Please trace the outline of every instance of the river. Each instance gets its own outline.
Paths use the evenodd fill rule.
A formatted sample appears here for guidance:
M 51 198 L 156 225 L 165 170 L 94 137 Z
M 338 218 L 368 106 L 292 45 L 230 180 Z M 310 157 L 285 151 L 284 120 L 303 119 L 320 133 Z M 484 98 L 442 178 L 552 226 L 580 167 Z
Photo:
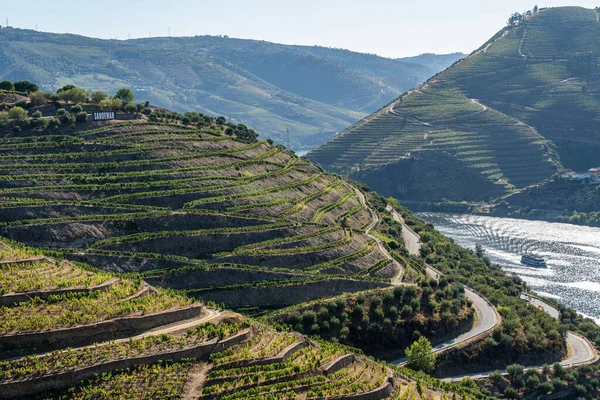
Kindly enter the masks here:
M 541 294 L 555 299 L 600 323 L 600 228 L 596 228 L 566 224 L 505 218 L 443 213 L 417 213 L 419 217 L 432 224 L 443 234 L 453 239 L 462 246 L 473 249 L 478 243 L 485 248 L 487 256 L 494 262 L 498 263 L 508 272 L 515 273 L 522 277 L 532 289 Z M 530 253 L 545 258 L 549 268 L 532 268 L 520 264 L 520 255 Z

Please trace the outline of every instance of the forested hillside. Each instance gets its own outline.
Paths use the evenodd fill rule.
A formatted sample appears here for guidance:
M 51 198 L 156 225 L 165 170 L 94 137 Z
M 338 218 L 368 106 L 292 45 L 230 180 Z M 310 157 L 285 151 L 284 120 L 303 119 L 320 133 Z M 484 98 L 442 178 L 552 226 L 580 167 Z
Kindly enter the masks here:
M 446 200 L 461 201 L 483 201 L 524 188 L 548 178 L 561 169 L 585 170 L 600 165 L 600 114 L 599 89 L 600 24 L 597 10 L 575 7 L 562 7 L 536 10 L 512 18 L 508 25 L 469 56 L 350 128 L 310 154 L 310 158 L 329 170 L 339 172 L 365 182 L 378 191 L 407 200 L 422 202 Z
M 289 129 L 291 147 L 296 150 L 308 149 L 323 143 L 353 123 L 405 91 L 414 87 L 462 56 L 458 54 L 418 61 L 395 60 L 343 50 L 315 47 L 290 46 L 258 41 L 205 36 L 120 41 L 116 40 L 102 40 L 73 35 L 52 34 L 20 29 L 1 29 L 0 34 L 0 79 L 36 81 L 44 90 L 53 91 L 69 83 L 92 90 L 114 91 L 121 87 L 131 87 L 138 97 L 159 106 L 182 112 L 192 109 L 214 116 L 222 115 L 252 127 L 268 138 L 287 144 L 287 129 Z

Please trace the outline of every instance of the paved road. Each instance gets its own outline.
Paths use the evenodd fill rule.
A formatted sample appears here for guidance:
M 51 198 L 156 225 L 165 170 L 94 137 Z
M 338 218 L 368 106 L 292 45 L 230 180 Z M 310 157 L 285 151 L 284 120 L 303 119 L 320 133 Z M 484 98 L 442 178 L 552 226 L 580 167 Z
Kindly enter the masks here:
M 567 337 L 567 343 L 572 352 L 570 357 L 562 361 L 561 364 L 568 367 L 588 363 L 595 360 L 598 357 L 595 349 L 588 340 L 572 332 L 568 332 Z M 558 310 L 549 304 L 537 298 L 526 295 L 521 295 L 521 298 L 543 309 L 547 313 L 555 319 L 559 319 L 560 314 Z
M 572 332 L 568 332 L 566 340 L 571 354 L 567 359 L 563 360 L 560 364 L 566 367 L 571 367 L 594 362 L 598 357 L 595 348 L 584 338 Z M 550 305 L 536 298 L 529 296 L 521 295 L 522 299 L 530 302 L 540 307 L 554 318 L 559 319 L 559 311 Z M 473 379 L 484 378 L 488 377 L 493 371 L 480 372 L 482 373 L 461 375 L 442 379 L 445 381 L 459 381 L 465 377 L 469 377 Z M 542 365 L 526 367 L 528 369 L 542 369 Z M 506 370 L 503 370 L 499 373 L 506 374 Z
M 404 221 L 401 217 L 389 204 L 386 208 L 392 215 L 393 219 L 398 222 L 403 226 L 402 234 L 406 247 L 410 254 L 417 256 L 421 255 L 420 254 L 420 245 L 421 245 L 419 236 L 412 229 L 406 225 Z
M 475 325 L 471 330 L 452 339 L 439 344 L 433 347 L 436 353 L 442 352 L 474 339 L 480 335 L 494 329 L 499 322 L 499 317 L 491 304 L 485 299 L 470 289 L 466 288 L 465 293 L 466 297 L 472 300 L 477 316 L 477 320 Z M 391 213 L 394 220 L 402 224 L 403 228 L 402 234 L 409 253 L 420 257 L 420 248 L 421 244 L 419 235 L 406 225 L 401 217 L 390 205 L 385 208 Z M 441 272 L 426 264 L 426 272 L 431 278 L 440 279 Z M 394 361 L 390 363 L 402 365 L 408 361 L 405 357 Z
M 471 290 L 467 288 L 465 291 L 465 296 L 473 301 L 473 306 L 477 314 L 477 320 L 475 325 L 471 330 L 445 342 L 439 344 L 433 347 L 434 352 L 439 353 L 460 345 L 473 339 L 495 328 L 495 327 L 499 321 L 498 317 L 492 306 L 488 303 L 486 299 Z M 390 362 L 393 364 L 403 365 L 407 362 L 407 358 L 405 357 Z

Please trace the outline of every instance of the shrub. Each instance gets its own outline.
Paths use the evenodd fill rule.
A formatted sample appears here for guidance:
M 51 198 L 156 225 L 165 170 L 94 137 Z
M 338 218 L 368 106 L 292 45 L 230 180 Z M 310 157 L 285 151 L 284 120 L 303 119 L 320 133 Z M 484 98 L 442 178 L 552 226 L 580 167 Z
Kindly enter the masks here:
M 21 121 L 27 120 L 28 119 L 28 115 L 27 111 L 20 107 L 16 106 L 15 106 L 8 111 L 8 118 L 12 120 Z
M 518 398 L 519 393 L 515 388 L 511 387 L 507 387 L 505 391 L 504 392 L 504 397 L 510 399 L 514 399 Z
M 371 308 L 374 309 L 382 305 L 382 301 L 380 297 L 375 295 L 371 297 L 370 302 Z
M 30 125 L 32 129 L 44 130 L 47 125 L 47 121 L 42 118 L 35 118 L 31 120 Z
M 32 115 L 32 117 L 37 119 L 38 118 L 42 118 L 42 114 L 41 111 L 37 110 L 39 111 L 34 112 Z
M 46 94 L 40 91 L 36 91 L 29 94 L 29 98 L 32 105 L 34 106 L 38 106 L 46 104 L 47 100 Z
M 394 288 L 394 297 L 398 300 L 400 300 L 404 295 L 404 287 L 402 286 L 398 286 Z
M 541 384 L 538 389 L 541 393 L 545 394 L 550 393 L 554 391 L 554 387 L 552 383 L 550 382 L 545 382 Z
M 81 111 L 83 112 L 79 112 L 76 116 L 76 122 L 82 123 L 87 122 L 88 116 L 87 112 Z
M 61 122 L 60 121 L 58 118 L 53 118 L 49 120 L 48 124 L 48 128 L 53 129 L 57 128 L 59 127 Z
M 401 314 L 403 318 L 407 318 L 412 316 L 413 314 L 413 310 L 411 306 L 407 305 L 405 305 L 402 309 Z
M 526 387 L 530 390 L 534 390 L 537 389 L 540 384 L 540 380 L 538 376 L 536 375 L 532 375 L 528 377 L 525 382 Z
M 365 295 L 361 293 L 357 298 L 356 302 L 359 304 L 364 304 L 365 300 L 366 300 L 366 296 Z
M 503 379 L 502 374 L 498 371 L 494 371 L 496 372 L 492 372 L 489 376 L 489 379 L 496 385 L 500 384 L 501 383 Z
M 303 312 L 301 317 L 303 325 L 307 327 L 312 325 L 316 322 L 317 318 L 315 311 L 307 310 Z
M 125 105 L 124 110 L 126 112 L 130 114 L 133 114 L 138 112 L 137 107 L 135 104 L 129 103 Z

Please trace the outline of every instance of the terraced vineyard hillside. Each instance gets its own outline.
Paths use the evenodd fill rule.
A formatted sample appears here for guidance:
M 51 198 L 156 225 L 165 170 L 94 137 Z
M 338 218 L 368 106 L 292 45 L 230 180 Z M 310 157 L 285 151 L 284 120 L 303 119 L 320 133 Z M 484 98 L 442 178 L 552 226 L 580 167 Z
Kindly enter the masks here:
M 472 54 L 372 115 L 362 120 L 307 156 L 330 171 L 340 172 L 367 183 L 376 191 L 407 200 L 426 202 L 445 199 L 457 201 L 479 201 L 503 195 L 546 179 L 562 168 L 577 170 L 595 167 L 599 163 L 600 141 L 599 65 L 600 47 L 597 37 L 600 33 L 598 11 L 576 7 L 565 7 L 540 10 L 505 28 Z
M 0 235 L 30 245 L 60 251 L 69 259 L 107 271 L 137 273 L 151 284 L 181 290 L 192 296 L 233 307 L 280 307 L 316 298 L 387 286 L 392 278 L 402 276 L 402 266 L 365 230 L 373 225 L 377 214 L 365 203 L 365 195 L 354 185 L 341 177 L 324 173 L 311 163 L 265 141 L 242 140 L 222 133 L 229 127 L 212 122 L 201 127 L 179 123 L 150 122 L 145 118 L 125 122 L 76 124 L 76 129 L 61 127 L 50 133 L 27 130 L 0 138 Z
M 83 269 L 67 261 L 41 256 L 29 249 L 0 244 L 0 399 L 105 399 L 109 398 L 172 399 L 227 399 L 248 398 L 255 399 L 378 398 L 420 398 L 421 393 L 428 398 L 449 398 L 450 393 L 429 389 L 420 382 L 403 375 L 401 369 L 394 369 L 330 343 L 317 343 L 295 333 L 281 333 L 232 313 L 205 306 L 173 292 L 153 288 L 144 283 Z

